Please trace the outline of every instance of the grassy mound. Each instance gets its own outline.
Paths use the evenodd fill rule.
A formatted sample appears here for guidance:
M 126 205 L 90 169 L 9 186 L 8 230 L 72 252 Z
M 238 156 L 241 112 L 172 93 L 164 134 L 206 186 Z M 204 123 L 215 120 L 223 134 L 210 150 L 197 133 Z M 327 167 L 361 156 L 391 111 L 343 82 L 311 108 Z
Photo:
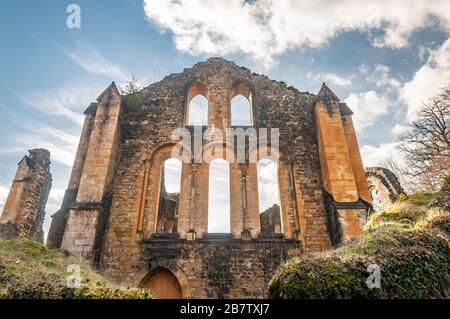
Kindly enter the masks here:
M 419 194 L 407 200 L 393 204 L 384 211 L 374 214 L 367 225 L 364 235 L 357 241 L 332 251 L 293 259 L 282 266 L 270 283 L 269 294 L 272 298 L 448 298 L 450 294 L 450 215 L 428 205 L 436 194 Z M 380 288 L 369 288 L 366 281 L 371 273 L 367 267 L 372 264 L 378 265 L 381 272 Z
M 69 255 L 67 251 L 63 250 L 46 249 L 42 244 L 18 237 L 7 239 L 0 237 L 0 299 L 15 299 L 19 298 L 34 299 L 119 299 L 151 298 L 150 294 L 142 289 L 120 287 L 95 272 L 86 264 L 74 257 Z M 82 282 L 79 288 L 69 288 L 67 284 L 67 277 L 71 274 L 66 271 L 68 266 L 75 264 L 80 265 Z

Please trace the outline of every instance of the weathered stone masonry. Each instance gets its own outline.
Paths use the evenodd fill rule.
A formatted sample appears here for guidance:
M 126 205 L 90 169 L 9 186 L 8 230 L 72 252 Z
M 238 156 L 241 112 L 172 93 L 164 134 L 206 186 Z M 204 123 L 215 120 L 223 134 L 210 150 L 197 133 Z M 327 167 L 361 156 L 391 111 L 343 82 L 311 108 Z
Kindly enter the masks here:
M 16 235 L 29 238 L 43 242 L 43 224 L 45 216 L 45 209 L 52 183 L 52 176 L 50 172 L 50 154 L 47 150 L 39 149 L 29 150 L 29 155 L 24 156 L 22 160 L 18 163 L 18 168 L 1 217 L 0 224 L 10 224 L 14 226 Z M 0 225 L 0 230 L 5 227 Z
M 365 169 L 369 190 L 375 211 L 377 209 L 382 209 L 388 205 L 396 201 L 401 194 L 406 194 L 401 185 L 397 177 L 393 172 L 388 169 L 380 167 L 369 167 Z
M 126 105 L 113 83 L 88 109 L 78 152 L 63 207 L 54 217 L 47 245 L 66 248 L 77 255 L 94 260 L 106 273 L 127 284 L 147 286 L 162 285 L 175 297 L 262 297 L 269 277 L 280 263 L 292 254 L 329 249 L 334 243 L 360 236 L 370 198 L 351 117 L 351 111 L 325 84 L 317 95 L 302 92 L 220 58 L 211 58 L 177 74 L 173 74 L 139 91 L 143 106 Z M 254 128 L 280 128 L 279 154 L 270 154 L 257 145 L 249 145 L 247 154 L 258 151 L 258 160 L 264 154 L 277 160 L 283 239 L 261 237 L 256 163 L 230 163 L 231 227 L 229 235 L 208 235 L 208 202 L 209 164 L 205 163 L 182 163 L 181 187 L 177 205 L 164 204 L 161 187 L 163 161 L 171 157 L 171 151 L 177 140 L 171 140 L 172 131 L 188 125 L 189 101 L 199 93 L 208 99 L 208 126 L 221 130 L 231 127 L 230 100 L 239 93 L 247 98 L 251 104 L 252 123 Z M 176 234 L 158 225 L 161 203 L 166 209 L 178 206 Z M 202 149 L 206 151 L 218 144 L 224 144 L 226 152 L 231 152 L 225 141 L 213 136 L 203 141 Z M 252 280 L 255 284 L 245 283 Z

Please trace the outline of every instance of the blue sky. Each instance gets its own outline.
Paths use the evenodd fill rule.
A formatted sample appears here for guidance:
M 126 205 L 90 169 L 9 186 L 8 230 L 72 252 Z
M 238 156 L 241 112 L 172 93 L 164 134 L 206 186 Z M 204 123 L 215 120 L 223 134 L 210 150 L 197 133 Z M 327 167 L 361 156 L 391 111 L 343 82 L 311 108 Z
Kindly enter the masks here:
M 0 1 L 0 107 L 2 111 L 0 122 L 0 211 L 5 200 L 18 162 L 28 149 L 42 147 L 49 149 L 52 154 L 53 189 L 47 206 L 48 216 L 57 210 L 66 187 L 81 128 L 82 112 L 112 80 L 121 85 L 134 74 L 143 86 L 159 80 L 166 74 L 177 72 L 211 56 L 222 56 L 277 80 L 285 81 L 303 91 L 317 92 L 324 80 L 340 98 L 348 103 L 355 113 L 354 120 L 365 165 L 376 165 L 391 157 L 402 163 L 401 157 L 395 149 L 400 134 L 404 132 L 406 124 L 413 119 L 421 103 L 429 98 L 450 80 L 450 1 L 378 1 L 368 5 L 355 0 L 333 1 L 273 1 L 265 0 L 244 2 L 236 0 L 218 1 L 106 0 L 35 0 Z M 71 2 L 81 7 L 81 29 L 69 29 L 66 24 L 68 14 L 65 9 Z

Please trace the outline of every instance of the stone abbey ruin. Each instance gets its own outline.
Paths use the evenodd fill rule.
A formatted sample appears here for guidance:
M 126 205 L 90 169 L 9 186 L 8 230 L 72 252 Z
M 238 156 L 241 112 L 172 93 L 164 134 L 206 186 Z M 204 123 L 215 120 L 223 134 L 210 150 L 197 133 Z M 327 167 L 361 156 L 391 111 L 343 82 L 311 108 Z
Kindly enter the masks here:
M 148 287 L 160 298 L 254 298 L 266 296 L 266 288 L 276 268 L 292 255 L 327 250 L 333 246 L 361 235 L 372 201 L 352 121 L 352 111 L 324 84 L 317 95 L 298 90 L 220 58 L 210 58 L 134 93 L 139 103 L 130 102 L 113 83 L 85 110 L 85 120 L 75 161 L 61 209 L 53 215 L 47 242 L 48 247 L 66 249 L 75 255 L 89 260 L 107 275 L 127 285 Z M 225 233 L 208 232 L 211 213 L 209 207 L 210 166 L 217 159 L 227 159 L 229 168 L 229 231 Z M 182 151 L 179 157 L 181 172 L 179 192 L 172 192 L 165 187 L 165 162 L 175 156 L 173 150 L 183 137 L 173 138 L 177 129 L 201 132 L 200 151 L 207 152 L 213 161 L 197 161 L 195 152 Z M 259 207 L 258 162 L 268 158 L 277 164 L 279 203 L 262 214 Z M 39 181 L 51 180 L 46 152 L 34 151 L 21 163 L 13 186 L 33 177 L 33 167 L 39 167 Z M 238 140 L 225 138 L 227 128 L 242 129 L 279 129 L 279 139 L 269 138 L 265 144 L 246 135 L 243 146 L 237 146 Z M 233 123 L 232 99 L 240 94 L 249 101 L 249 121 L 244 125 Z M 190 108 L 191 102 L 198 94 L 207 99 L 207 124 L 192 126 L 189 119 L 196 110 Z M 1 222 L 8 221 L 19 226 L 32 220 L 41 228 L 44 210 L 40 206 L 34 214 L 19 220 L 12 212 L 9 197 Z M 49 188 L 48 182 L 37 196 L 45 204 Z M 232 161 L 240 147 L 245 155 L 245 161 Z

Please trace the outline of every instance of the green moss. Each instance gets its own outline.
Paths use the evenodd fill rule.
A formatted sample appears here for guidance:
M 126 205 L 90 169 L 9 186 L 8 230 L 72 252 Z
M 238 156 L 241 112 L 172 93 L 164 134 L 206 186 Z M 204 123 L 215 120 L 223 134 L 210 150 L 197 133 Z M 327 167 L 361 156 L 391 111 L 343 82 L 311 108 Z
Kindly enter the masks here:
M 273 298 L 449 298 L 450 291 L 450 215 L 433 208 L 422 206 L 417 204 L 424 196 L 420 195 L 412 201 L 399 202 L 372 216 L 363 235 L 359 240 L 329 252 L 295 258 L 282 266 L 272 280 L 269 287 L 269 295 Z M 369 289 L 365 281 L 368 277 L 367 266 L 374 263 L 381 267 L 381 289 Z M 429 198 L 420 202 L 428 206 Z
M 148 290 L 122 287 L 95 272 L 89 265 L 70 255 L 67 251 L 59 249 L 47 249 L 42 244 L 21 238 L 13 238 L 8 240 L 0 238 L 0 299 L 9 298 L 39 298 L 44 299 L 79 298 L 97 299 L 132 298 L 152 298 Z M 80 265 L 82 282 L 80 288 L 68 288 L 67 283 L 67 267 L 73 264 Z
M 370 230 L 384 224 L 390 223 L 399 227 L 407 227 L 412 226 L 419 222 L 425 220 L 429 213 L 429 208 L 424 206 L 413 204 L 409 201 L 407 202 L 398 202 L 391 205 L 385 210 L 372 215 L 369 221 L 366 226 L 367 229 Z
M 416 205 L 420 205 L 424 206 L 429 205 L 436 196 L 437 196 L 438 192 L 438 191 L 434 192 L 419 192 L 414 194 L 409 197 L 409 202 Z

